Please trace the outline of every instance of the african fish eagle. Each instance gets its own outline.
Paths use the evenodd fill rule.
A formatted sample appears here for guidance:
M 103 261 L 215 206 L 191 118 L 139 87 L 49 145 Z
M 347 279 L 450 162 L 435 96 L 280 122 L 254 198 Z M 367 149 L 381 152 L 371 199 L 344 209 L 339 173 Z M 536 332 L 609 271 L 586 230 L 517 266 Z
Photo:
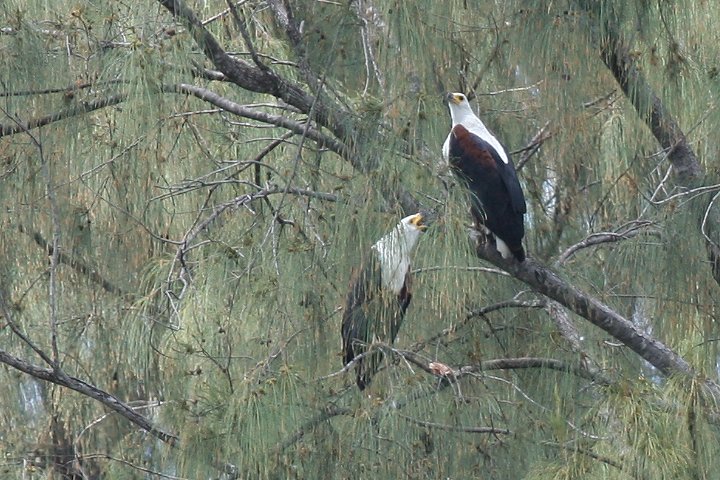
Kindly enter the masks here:
M 390 233 L 384 236 L 372 246 L 369 257 L 363 266 L 353 276 L 346 301 L 342 324 L 343 362 L 345 366 L 362 354 L 369 351 L 373 341 L 394 342 L 411 299 L 411 255 L 421 235 L 427 228 L 422 215 L 420 213 L 403 218 Z M 361 358 L 356 360 L 356 383 L 361 391 L 367 386 L 376 372 L 383 357 L 382 352 L 376 350 Z
M 460 93 L 447 93 L 446 98 L 452 120 L 452 128 L 443 146 L 443 156 L 455 173 L 465 181 L 471 195 L 471 211 L 478 227 L 484 226 L 485 230 L 494 235 L 497 249 L 505 259 L 513 256 L 521 263 L 525 258 L 525 253 L 522 243 L 524 232 L 524 215 L 526 211 L 525 198 L 512 161 L 506 149 L 490 132 L 472 110 L 466 96 Z

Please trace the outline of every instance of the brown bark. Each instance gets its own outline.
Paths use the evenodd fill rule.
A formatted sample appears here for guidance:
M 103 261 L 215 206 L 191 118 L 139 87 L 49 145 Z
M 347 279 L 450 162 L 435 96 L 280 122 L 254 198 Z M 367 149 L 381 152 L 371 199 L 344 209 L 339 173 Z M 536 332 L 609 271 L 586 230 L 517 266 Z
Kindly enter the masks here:
M 516 278 L 531 286 L 534 290 L 558 302 L 603 330 L 621 342 L 665 375 L 678 375 L 693 377 L 697 374 L 688 362 L 669 347 L 634 325 L 632 321 L 624 317 L 614 310 L 561 278 L 558 274 L 529 257 L 522 263 L 504 260 L 491 244 L 481 243 L 476 249 L 478 256 L 509 272 Z M 705 385 L 715 398 L 720 398 L 720 385 L 706 379 Z
M 98 388 L 80 379 L 66 374 L 60 370 L 40 367 L 0 350 L 0 362 L 29 375 L 37 379 L 63 386 L 80 393 L 101 403 L 162 441 L 171 445 L 177 445 L 178 437 L 159 428 L 143 416 L 139 414 L 129 406 L 113 395 Z
M 159 0 L 160 4 L 164 7 L 188 28 L 194 40 L 217 70 L 223 73 L 229 81 L 248 91 L 271 95 L 309 115 L 322 126 L 327 128 L 339 139 L 347 145 L 354 145 L 352 129 L 348 128 L 350 121 L 350 115 L 337 105 L 333 105 L 327 97 L 314 96 L 308 93 L 300 86 L 282 77 L 268 68 L 261 68 L 239 59 L 229 56 L 211 33 L 205 28 L 192 10 L 181 0 Z M 366 167 L 355 160 L 353 166 L 361 171 L 366 171 Z

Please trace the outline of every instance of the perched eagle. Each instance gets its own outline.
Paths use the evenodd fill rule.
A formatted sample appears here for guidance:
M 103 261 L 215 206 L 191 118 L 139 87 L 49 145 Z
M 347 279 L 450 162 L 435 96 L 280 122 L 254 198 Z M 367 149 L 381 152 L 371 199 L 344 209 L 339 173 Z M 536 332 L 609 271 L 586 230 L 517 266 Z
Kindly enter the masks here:
M 359 355 L 368 351 L 371 344 L 376 340 L 393 343 L 397 335 L 411 299 L 411 276 L 410 272 L 411 256 L 421 234 L 428 228 L 420 213 L 403 218 L 393 230 L 375 243 L 365 264 L 353 277 L 347 297 L 342 324 L 343 362 L 345 366 Z M 383 356 L 379 350 L 357 360 L 356 370 L 357 374 L 356 381 L 360 391 L 365 388 L 378 368 Z
M 458 93 L 449 93 L 446 97 L 452 119 L 452 128 L 443 146 L 443 156 L 450 166 L 466 183 L 471 195 L 471 211 L 477 225 L 482 226 L 495 236 L 496 247 L 504 258 L 514 257 L 521 262 L 526 258 L 522 243 L 524 232 L 524 214 L 526 210 L 525 198 L 510 156 L 504 147 L 488 130 L 483 123 L 473 112 L 465 95 Z

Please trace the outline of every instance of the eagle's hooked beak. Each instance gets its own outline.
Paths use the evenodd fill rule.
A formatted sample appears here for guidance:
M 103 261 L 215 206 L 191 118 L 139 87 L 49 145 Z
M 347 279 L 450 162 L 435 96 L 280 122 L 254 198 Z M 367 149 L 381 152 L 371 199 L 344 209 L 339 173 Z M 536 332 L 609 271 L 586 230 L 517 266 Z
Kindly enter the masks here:
M 419 213 L 410 218 L 410 223 L 414 225 L 415 225 L 416 228 L 423 232 L 428 228 L 427 224 L 424 223 L 424 219 L 422 215 Z

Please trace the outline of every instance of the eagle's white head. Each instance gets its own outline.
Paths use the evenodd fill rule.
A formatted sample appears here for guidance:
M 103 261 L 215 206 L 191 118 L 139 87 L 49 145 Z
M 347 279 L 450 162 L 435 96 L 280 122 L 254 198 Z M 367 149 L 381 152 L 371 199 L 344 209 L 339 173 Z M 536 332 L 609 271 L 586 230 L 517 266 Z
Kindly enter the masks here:
M 427 229 L 427 225 L 423 216 L 419 213 L 403 218 L 397 226 L 396 229 L 400 231 L 406 245 L 411 250 L 414 248 L 421 234 Z
M 448 93 L 445 98 L 449 108 L 453 125 L 462 124 L 467 127 L 468 122 L 473 123 L 476 121 L 482 125 L 482 123 L 473 112 L 466 95 L 459 93 Z
M 410 266 L 411 255 L 421 235 L 427 228 L 423 215 L 419 213 L 403 218 L 392 231 L 376 242 L 372 248 L 377 252 L 381 267 L 383 285 L 394 293 L 399 293 L 405 281 L 405 277 Z

